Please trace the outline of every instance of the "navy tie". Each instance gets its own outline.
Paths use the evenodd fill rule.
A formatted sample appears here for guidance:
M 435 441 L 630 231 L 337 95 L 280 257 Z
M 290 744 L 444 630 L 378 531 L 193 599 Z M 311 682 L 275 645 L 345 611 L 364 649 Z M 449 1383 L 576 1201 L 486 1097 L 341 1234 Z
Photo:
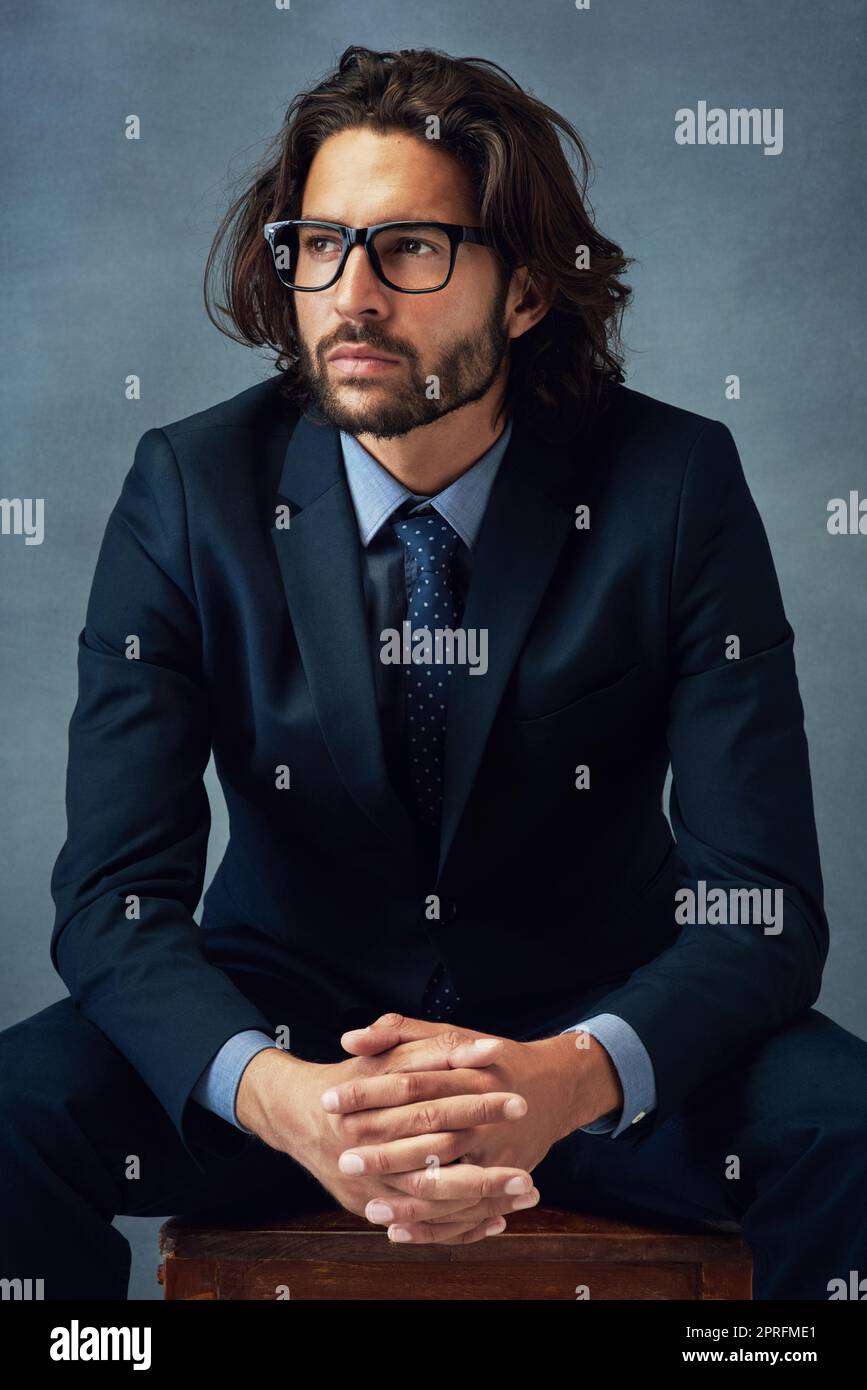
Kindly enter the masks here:
M 437 629 L 455 628 L 460 610 L 454 585 L 453 560 L 459 537 L 447 521 L 431 508 L 392 522 L 392 528 L 404 548 L 407 597 L 407 618 L 411 624 L 410 646 L 416 645 L 411 633 L 418 628 L 430 629 L 432 643 Z M 419 820 L 434 831 L 439 827 L 442 806 L 446 720 L 451 668 L 433 663 L 410 663 L 406 668 L 406 730 L 411 783 Z M 433 1019 L 446 1018 L 460 1001 L 443 963 L 439 964 L 427 985 L 422 1002 L 422 1016 Z

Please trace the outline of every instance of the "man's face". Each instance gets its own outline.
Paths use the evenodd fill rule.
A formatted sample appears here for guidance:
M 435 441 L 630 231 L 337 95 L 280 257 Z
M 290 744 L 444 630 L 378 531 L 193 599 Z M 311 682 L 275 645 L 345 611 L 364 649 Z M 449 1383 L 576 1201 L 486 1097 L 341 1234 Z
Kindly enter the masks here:
M 490 249 L 463 242 L 458 251 L 452 278 L 444 289 L 426 294 L 405 294 L 389 288 L 377 278 L 365 249 L 354 246 L 335 286 L 313 293 L 291 292 L 300 352 L 300 366 L 319 411 L 331 424 L 347 432 L 385 438 L 401 436 L 484 396 L 505 367 L 510 338 L 503 321 L 510 279 Z M 396 220 L 426 220 L 479 226 L 472 182 L 463 167 L 430 142 L 400 133 L 377 134 L 365 129 L 349 129 L 327 139 L 314 156 L 306 182 L 300 216 L 358 226 Z M 344 344 L 363 344 L 392 358 L 392 362 L 328 360 L 335 349 Z

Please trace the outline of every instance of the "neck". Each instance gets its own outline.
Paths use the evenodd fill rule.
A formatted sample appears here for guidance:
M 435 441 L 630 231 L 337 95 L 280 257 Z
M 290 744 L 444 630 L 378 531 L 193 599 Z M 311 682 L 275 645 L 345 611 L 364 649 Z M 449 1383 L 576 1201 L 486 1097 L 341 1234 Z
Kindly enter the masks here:
M 487 396 L 397 438 L 382 439 L 368 433 L 358 433 L 357 439 L 379 463 L 410 491 L 422 495 L 434 495 L 461 476 L 490 449 L 502 433 L 508 421 L 508 412 L 498 420 L 494 418 L 499 401 Z

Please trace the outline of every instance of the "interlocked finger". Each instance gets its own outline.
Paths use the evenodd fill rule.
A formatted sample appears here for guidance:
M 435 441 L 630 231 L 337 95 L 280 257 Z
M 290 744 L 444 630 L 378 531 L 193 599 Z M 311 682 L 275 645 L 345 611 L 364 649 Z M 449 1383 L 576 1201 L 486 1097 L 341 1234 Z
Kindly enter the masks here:
M 420 1199 L 446 1202 L 461 1201 L 466 1207 L 485 1199 L 502 1195 L 514 1197 L 528 1193 L 534 1186 L 528 1171 L 519 1168 L 498 1166 L 484 1167 L 476 1164 L 459 1162 L 439 1163 L 432 1153 L 425 1161 L 427 1166 L 410 1171 L 390 1173 L 382 1178 L 385 1187 Z
M 406 1241 L 417 1243 L 467 1244 L 483 1239 L 487 1236 L 499 1234 L 505 1230 L 506 1224 L 505 1218 L 501 1216 L 496 1218 L 488 1217 L 480 1223 L 475 1224 L 458 1221 L 438 1224 L 426 1223 L 417 1223 L 408 1227 L 400 1225 L 389 1227 L 389 1238 L 395 1242 Z
M 540 1199 L 539 1190 L 534 1187 L 530 1192 L 517 1196 L 503 1193 L 469 1205 L 464 1203 L 428 1201 L 411 1197 L 389 1197 L 387 1201 L 374 1198 L 365 1209 L 366 1218 L 374 1224 L 405 1227 L 413 1235 L 420 1226 L 430 1224 L 451 1226 L 473 1222 L 477 1224 L 536 1205 Z

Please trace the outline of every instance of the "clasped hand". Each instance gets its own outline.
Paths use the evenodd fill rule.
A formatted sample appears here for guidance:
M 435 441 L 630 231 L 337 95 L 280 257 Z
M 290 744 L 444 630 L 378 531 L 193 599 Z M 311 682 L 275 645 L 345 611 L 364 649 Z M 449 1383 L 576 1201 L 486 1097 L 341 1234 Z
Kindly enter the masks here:
M 335 1139 L 344 1146 L 337 1165 L 348 1180 L 376 1176 L 383 1194 L 370 1199 L 363 1208 L 369 1221 L 387 1225 L 390 1239 L 465 1244 L 505 1229 L 505 1214 L 537 1203 L 540 1195 L 529 1176 L 555 1142 L 617 1102 L 611 1069 L 597 1066 L 604 1048 L 585 1037 L 583 1070 L 574 1033 L 523 1043 L 466 1028 L 388 1013 L 367 1028 L 342 1034 L 341 1043 L 359 1061 L 350 1080 L 323 1090 L 319 1101 L 331 1119 Z

